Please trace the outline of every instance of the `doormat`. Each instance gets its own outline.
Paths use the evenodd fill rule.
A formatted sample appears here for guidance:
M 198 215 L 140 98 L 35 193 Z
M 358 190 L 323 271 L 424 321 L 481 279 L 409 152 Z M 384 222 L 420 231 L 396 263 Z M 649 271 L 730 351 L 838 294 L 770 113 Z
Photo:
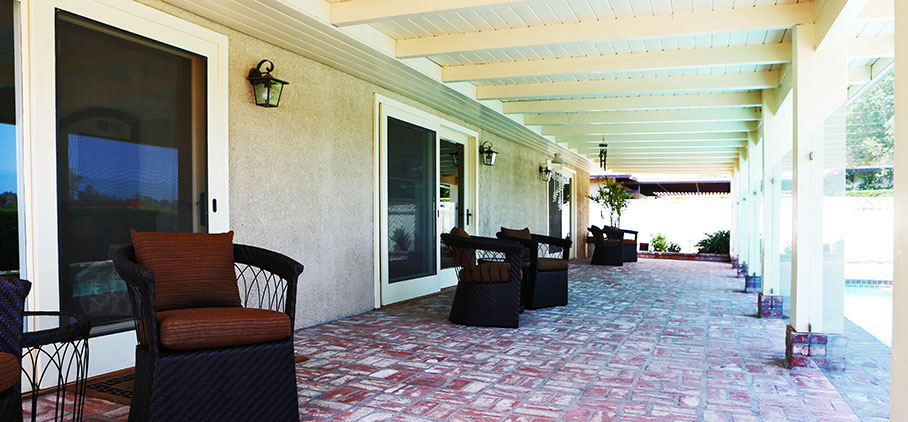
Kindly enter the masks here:
M 86 386 L 86 396 L 97 398 L 125 405 L 130 405 L 134 382 L 134 368 L 129 368 L 89 379 Z
M 86 386 L 86 396 L 97 398 L 121 404 L 129 405 L 131 401 L 134 383 L 134 368 L 129 368 L 124 370 L 114 372 L 89 379 Z M 296 365 L 310 359 L 304 356 L 295 356 L 294 360 Z

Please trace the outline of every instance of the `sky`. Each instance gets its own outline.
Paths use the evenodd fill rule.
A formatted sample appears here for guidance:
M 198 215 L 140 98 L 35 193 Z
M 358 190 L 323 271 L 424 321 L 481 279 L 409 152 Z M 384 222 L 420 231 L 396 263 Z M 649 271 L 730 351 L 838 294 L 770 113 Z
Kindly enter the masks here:
M 16 169 L 16 147 L 15 126 L 7 124 L 0 124 L 0 193 L 7 192 L 17 192 Z

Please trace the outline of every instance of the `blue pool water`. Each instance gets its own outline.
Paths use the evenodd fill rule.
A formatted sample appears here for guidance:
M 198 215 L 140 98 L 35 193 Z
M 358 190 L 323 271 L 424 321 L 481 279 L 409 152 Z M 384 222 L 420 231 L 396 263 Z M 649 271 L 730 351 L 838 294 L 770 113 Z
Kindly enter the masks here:
M 887 346 L 891 348 L 892 338 L 892 286 L 877 286 L 871 287 L 845 286 L 845 317 L 853 322 L 878 339 Z

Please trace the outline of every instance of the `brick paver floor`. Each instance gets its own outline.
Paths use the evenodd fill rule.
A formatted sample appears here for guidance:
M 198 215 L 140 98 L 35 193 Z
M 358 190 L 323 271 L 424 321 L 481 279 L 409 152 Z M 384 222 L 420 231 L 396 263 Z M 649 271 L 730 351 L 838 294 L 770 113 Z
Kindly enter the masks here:
M 888 399 L 888 372 L 883 353 L 857 361 L 862 366 L 832 376 L 815 369 L 788 370 L 783 360 L 785 321 L 756 318 L 756 295 L 743 293 L 743 280 L 734 278 L 729 264 L 659 260 L 643 260 L 618 268 L 572 263 L 569 306 L 522 313 L 519 330 L 456 326 L 447 321 L 451 292 L 305 329 L 296 334 L 296 351 L 312 359 L 297 366 L 302 421 L 555 421 L 850 421 L 860 420 L 851 407 L 873 402 L 871 413 L 857 413 L 872 421 Z M 124 420 L 129 408 L 90 398 L 86 421 Z M 862 337 L 855 352 L 869 348 Z

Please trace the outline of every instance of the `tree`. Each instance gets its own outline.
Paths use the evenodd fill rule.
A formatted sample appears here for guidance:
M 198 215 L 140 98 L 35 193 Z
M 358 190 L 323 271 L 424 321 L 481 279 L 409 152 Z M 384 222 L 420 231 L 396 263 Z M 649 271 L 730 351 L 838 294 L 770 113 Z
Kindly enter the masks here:
M 610 224 L 614 227 L 619 227 L 621 215 L 628 205 L 628 202 L 632 197 L 625 189 L 621 183 L 614 179 L 606 178 L 604 184 L 598 185 L 597 195 L 586 195 L 591 199 L 610 212 Z
M 847 168 L 884 166 L 893 164 L 894 140 L 894 74 L 891 72 L 848 106 L 847 115 L 846 141 L 847 155 Z

